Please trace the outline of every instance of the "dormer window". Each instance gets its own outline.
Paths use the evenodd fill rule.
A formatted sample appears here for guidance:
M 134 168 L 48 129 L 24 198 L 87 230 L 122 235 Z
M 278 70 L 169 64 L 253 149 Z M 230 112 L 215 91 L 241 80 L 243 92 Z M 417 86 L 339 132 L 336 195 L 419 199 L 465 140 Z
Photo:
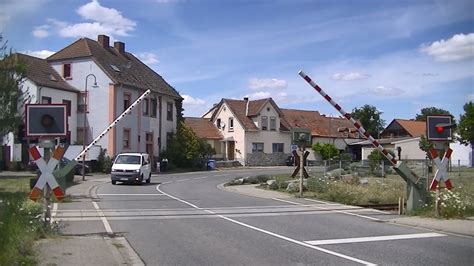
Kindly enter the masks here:
M 116 65 L 110 64 L 110 67 L 116 72 L 120 72 L 120 70 Z
M 68 79 L 72 79 L 71 70 L 71 64 L 69 63 L 65 63 L 67 64 L 63 64 L 63 78 Z

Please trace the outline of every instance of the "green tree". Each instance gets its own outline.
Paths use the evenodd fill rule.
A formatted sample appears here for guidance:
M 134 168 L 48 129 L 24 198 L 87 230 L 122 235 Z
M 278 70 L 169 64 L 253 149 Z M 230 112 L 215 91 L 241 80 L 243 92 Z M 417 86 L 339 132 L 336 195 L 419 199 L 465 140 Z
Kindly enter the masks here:
M 426 157 L 429 158 L 430 158 L 430 155 L 429 150 L 433 148 L 434 147 L 432 143 L 428 141 L 427 137 L 425 135 L 421 135 L 420 138 L 419 142 L 419 146 L 420 150 L 424 151 L 426 153 Z
M 385 125 L 385 121 L 381 117 L 382 112 L 378 111 L 376 107 L 371 105 L 365 105 L 360 108 L 354 108 L 351 115 L 354 119 L 359 120 L 362 125 L 367 132 L 374 138 L 378 138 L 379 133 L 383 130 Z
M 4 36 L 0 35 L 0 115 L 0 137 L 2 137 L 9 132 L 16 132 L 22 121 L 22 114 L 21 109 L 23 105 L 28 99 L 28 95 L 22 92 L 21 85 L 24 79 L 26 71 L 26 67 L 24 63 L 20 62 L 17 57 L 7 48 L 7 42 L 2 40 Z
M 368 155 L 367 160 L 368 158 L 370 168 L 372 173 L 373 173 L 376 167 L 376 166 L 380 164 L 382 160 L 385 162 L 385 165 L 391 165 L 391 162 L 377 149 L 375 149 Z M 389 153 L 394 157 L 395 157 L 395 154 L 392 150 L 388 150 Z
M 434 107 L 428 107 L 421 109 L 419 114 L 416 115 L 415 120 L 418 121 L 426 121 L 426 117 L 430 115 L 450 115 L 452 119 L 453 123 L 455 123 L 456 122 L 454 116 L 448 111 L 440 108 Z
M 201 139 L 194 133 L 190 127 L 186 126 L 184 122 L 179 122 L 177 129 L 177 133 L 173 137 L 166 153 L 171 163 L 179 167 L 190 167 L 194 166 L 198 164 L 202 166 L 203 160 L 208 159 L 211 155 L 215 154 L 214 149 L 205 141 Z
M 463 108 L 464 110 L 464 114 L 460 115 L 460 121 L 458 127 L 458 132 L 460 136 L 459 140 L 462 144 L 466 145 L 470 144 L 473 145 L 474 143 L 474 104 L 471 100 L 470 102 L 466 103 Z
M 332 159 L 339 156 L 339 151 L 334 144 L 326 143 L 323 144 L 319 143 L 315 143 L 312 147 L 313 150 L 321 155 L 324 161 L 325 160 Z
M 460 135 L 459 140 L 462 144 L 466 145 L 470 144 L 471 146 L 471 154 L 473 154 L 474 156 L 474 105 L 472 101 L 470 101 L 464 105 L 464 112 L 465 113 L 460 116 L 460 121 L 458 127 L 459 137 Z M 473 167 L 474 165 L 474 159 L 472 159 L 471 162 L 471 167 Z

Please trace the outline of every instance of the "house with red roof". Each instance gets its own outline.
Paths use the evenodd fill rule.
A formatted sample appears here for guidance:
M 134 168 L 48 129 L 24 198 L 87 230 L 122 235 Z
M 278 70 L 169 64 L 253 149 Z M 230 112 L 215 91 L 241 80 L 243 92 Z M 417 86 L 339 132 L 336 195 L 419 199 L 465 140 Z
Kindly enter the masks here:
M 339 117 L 327 117 L 316 111 L 310 111 L 290 109 L 280 109 L 272 98 L 268 98 L 256 100 L 246 98 L 242 100 L 230 99 L 223 99 L 209 110 L 202 118 L 210 122 L 221 134 L 220 144 L 215 144 L 216 152 L 223 155 L 224 160 L 237 160 L 243 165 L 283 165 L 295 146 L 292 137 L 293 132 L 304 130 L 311 133 L 311 144 L 318 142 L 335 144 L 340 150 L 345 150 L 347 146 L 346 140 L 359 138 L 347 120 Z M 208 135 L 214 135 L 213 131 L 206 127 Z M 203 138 L 210 139 L 204 133 Z

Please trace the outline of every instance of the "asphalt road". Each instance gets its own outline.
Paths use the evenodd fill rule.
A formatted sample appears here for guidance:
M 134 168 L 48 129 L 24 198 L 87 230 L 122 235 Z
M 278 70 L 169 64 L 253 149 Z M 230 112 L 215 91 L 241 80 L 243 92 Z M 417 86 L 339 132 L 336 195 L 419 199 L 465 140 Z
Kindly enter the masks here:
M 108 183 L 98 183 L 90 192 L 96 199 L 93 205 L 86 202 L 78 202 L 65 206 L 61 217 L 68 219 L 68 226 L 65 230 L 75 234 L 93 234 L 106 232 L 125 237 L 146 265 L 355 265 L 359 264 L 398 265 L 474 265 L 474 239 L 391 224 L 384 222 L 396 216 L 391 213 L 355 208 L 348 206 L 295 198 L 286 199 L 253 197 L 221 190 L 218 186 L 234 177 L 287 172 L 293 170 L 288 168 L 268 168 L 173 174 L 153 175 L 151 184 L 135 185 L 112 185 Z

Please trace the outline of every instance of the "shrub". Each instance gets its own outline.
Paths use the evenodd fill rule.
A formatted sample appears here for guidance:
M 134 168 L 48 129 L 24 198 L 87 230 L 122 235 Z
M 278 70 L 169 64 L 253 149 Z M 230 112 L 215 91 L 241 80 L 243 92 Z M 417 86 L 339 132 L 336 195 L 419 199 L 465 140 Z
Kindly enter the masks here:
M 34 256 L 33 244 L 35 240 L 57 232 L 55 227 L 45 225 L 41 219 L 42 208 L 40 204 L 29 201 L 24 193 L 5 193 L 0 195 L 1 200 L 0 203 L 0 265 L 35 265 Z

